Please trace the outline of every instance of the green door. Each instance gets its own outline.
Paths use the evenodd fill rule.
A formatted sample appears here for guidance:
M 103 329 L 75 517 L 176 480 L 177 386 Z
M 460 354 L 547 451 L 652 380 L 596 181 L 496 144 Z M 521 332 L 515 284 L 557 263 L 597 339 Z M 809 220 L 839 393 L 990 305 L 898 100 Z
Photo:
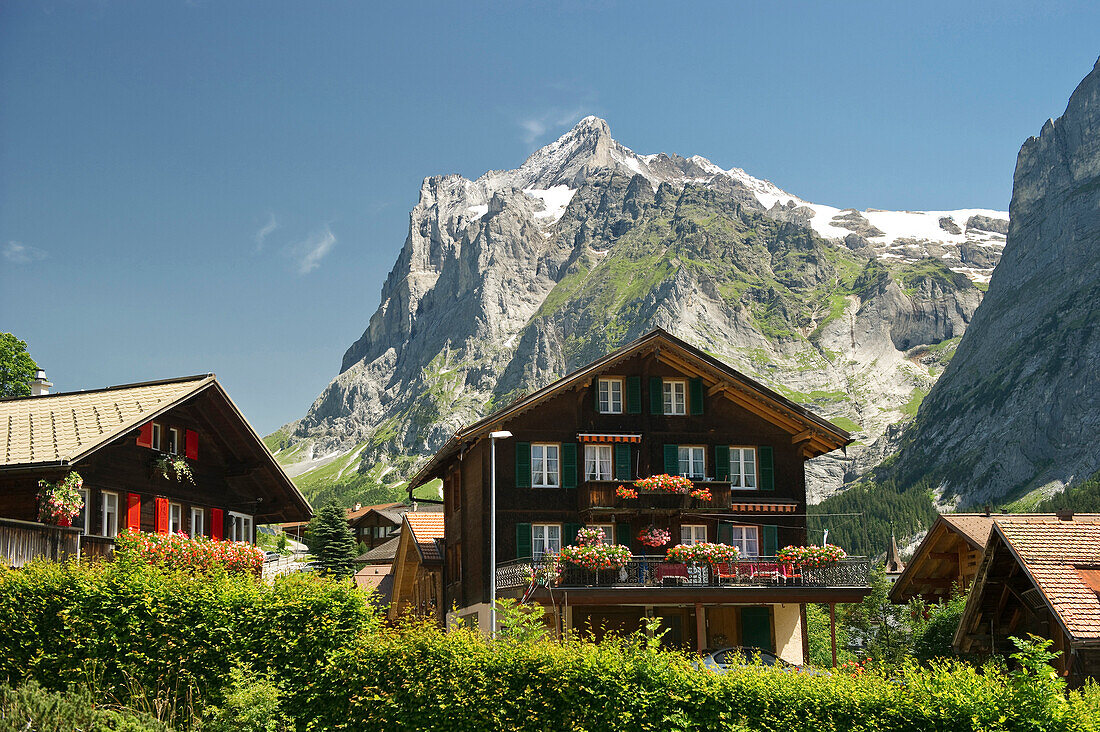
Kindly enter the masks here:
M 741 631 L 741 645 L 763 649 L 774 653 L 771 628 L 771 611 L 769 607 L 744 607 L 740 609 Z

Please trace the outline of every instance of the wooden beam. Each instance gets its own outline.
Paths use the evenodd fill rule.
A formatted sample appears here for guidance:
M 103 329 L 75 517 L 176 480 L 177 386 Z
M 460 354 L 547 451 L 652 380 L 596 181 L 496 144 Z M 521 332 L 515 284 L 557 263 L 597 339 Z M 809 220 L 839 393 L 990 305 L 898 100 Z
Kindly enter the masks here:
M 830 635 L 831 645 L 832 667 L 836 669 L 837 663 L 836 628 L 835 607 L 835 603 L 829 603 L 830 613 Z
M 697 643 L 697 649 L 699 653 L 703 653 L 707 647 L 706 638 L 706 622 L 704 605 L 700 602 L 696 602 L 695 605 Z
M 943 560 L 947 561 L 954 560 L 958 561 L 958 554 L 954 552 L 928 552 L 926 556 L 930 559 L 937 560 Z
M 707 396 L 712 396 L 720 392 L 725 391 L 726 387 L 723 383 L 719 382 L 709 388 L 707 392 Z
M 792 436 L 791 440 L 792 444 L 797 444 L 809 440 L 813 437 L 813 429 L 807 429 L 803 431 Z

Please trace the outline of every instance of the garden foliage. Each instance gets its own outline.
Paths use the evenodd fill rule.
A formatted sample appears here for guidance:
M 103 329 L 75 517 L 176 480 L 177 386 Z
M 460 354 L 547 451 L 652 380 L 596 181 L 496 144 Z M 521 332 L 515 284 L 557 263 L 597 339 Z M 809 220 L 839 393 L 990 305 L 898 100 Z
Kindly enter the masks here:
M 230 573 L 260 574 L 263 563 L 263 552 L 247 542 L 220 541 L 201 536 L 190 538 L 184 533 L 162 534 L 135 531 L 127 529 L 116 537 L 115 555 L 118 561 L 124 563 L 136 562 L 161 566 L 165 569 L 204 573 L 219 567 Z

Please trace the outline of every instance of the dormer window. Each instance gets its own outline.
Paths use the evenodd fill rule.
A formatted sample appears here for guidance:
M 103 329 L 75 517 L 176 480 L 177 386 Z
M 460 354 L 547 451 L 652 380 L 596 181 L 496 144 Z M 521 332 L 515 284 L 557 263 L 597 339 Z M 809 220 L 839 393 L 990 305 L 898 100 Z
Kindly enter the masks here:
M 664 412 L 665 415 L 686 415 L 686 382 L 681 380 L 663 380 Z
M 621 414 L 623 410 L 623 380 L 615 378 L 601 378 L 598 382 L 598 412 L 606 414 Z

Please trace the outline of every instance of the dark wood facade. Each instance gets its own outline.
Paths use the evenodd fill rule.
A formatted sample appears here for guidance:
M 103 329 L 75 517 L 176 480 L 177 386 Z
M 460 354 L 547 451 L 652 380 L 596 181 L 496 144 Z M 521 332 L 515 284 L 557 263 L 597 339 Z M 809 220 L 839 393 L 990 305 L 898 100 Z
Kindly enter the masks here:
M 254 541 L 257 524 L 308 518 L 311 512 L 307 504 L 212 376 L 197 382 L 194 390 L 181 396 L 178 402 L 151 412 L 148 420 L 124 430 L 74 458 L 41 463 L 0 465 L 0 517 L 37 521 L 38 480 L 59 480 L 74 470 L 81 475 L 86 496 L 85 511 L 73 521 L 74 527 L 92 536 L 110 536 L 128 527 L 150 532 L 171 529 L 218 538 Z M 194 482 L 164 476 L 154 467 L 158 458 L 169 451 L 168 435 L 173 428 L 178 433 L 177 452 L 187 460 Z M 151 424 L 160 425 L 160 450 L 149 443 Z M 62 400 L 71 395 L 57 394 L 26 399 Z M 6 406 L 13 411 L 22 405 L 10 403 Z M 94 553 L 106 553 L 110 550 L 102 547 Z
M 692 525 L 695 539 L 732 544 L 733 531 L 754 530 L 758 555 L 772 555 L 779 547 L 806 544 L 806 496 L 804 460 L 847 443 L 847 434 L 761 387 L 753 395 L 745 388 L 747 379 L 664 332 L 659 331 L 458 434 L 411 483 L 412 488 L 435 477 L 443 479 L 446 540 L 443 601 L 446 607 L 471 608 L 489 600 L 489 537 L 491 450 L 490 430 L 508 430 L 513 436 L 496 440 L 497 528 L 497 566 L 532 556 L 532 525 L 560 526 L 560 545 L 571 544 L 581 526 L 603 526 L 612 541 L 629 547 L 633 555 L 664 554 L 666 547 L 655 549 L 641 545 L 636 536 L 649 526 L 670 530 L 672 546 L 679 543 L 683 526 Z M 702 600 L 715 607 L 726 604 L 796 603 L 815 597 L 824 602 L 857 600 L 867 593 L 859 589 L 829 592 L 779 587 L 749 591 L 730 589 L 617 588 L 570 591 L 571 599 L 591 606 L 577 624 L 606 611 L 623 615 L 622 622 L 636 624 L 643 606 L 672 605 L 693 609 Z M 617 498 L 615 488 L 639 478 L 669 472 L 678 473 L 678 447 L 695 447 L 694 457 L 702 454 L 704 465 L 694 485 L 709 488 L 714 498 L 708 502 L 679 495 L 641 493 L 637 499 Z M 555 487 L 538 487 L 529 478 L 533 444 L 557 445 L 559 457 L 558 479 Z M 730 486 L 729 448 L 750 448 L 755 451 L 755 489 Z M 613 464 L 607 480 L 586 480 L 585 449 L 589 445 L 609 446 Z M 600 379 L 620 382 L 621 412 L 600 411 Z M 663 395 L 665 381 L 683 383 L 684 414 L 664 414 Z M 685 637 L 696 638 L 696 628 L 691 626 Z

